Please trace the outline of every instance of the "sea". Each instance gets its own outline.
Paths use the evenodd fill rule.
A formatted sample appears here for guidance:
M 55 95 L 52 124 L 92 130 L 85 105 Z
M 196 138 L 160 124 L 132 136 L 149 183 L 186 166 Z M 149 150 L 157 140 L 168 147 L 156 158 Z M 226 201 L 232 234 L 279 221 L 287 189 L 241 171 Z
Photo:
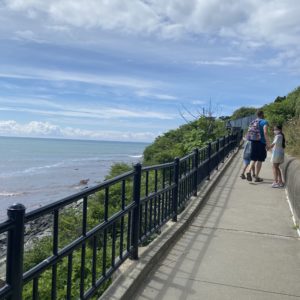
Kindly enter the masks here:
M 112 164 L 118 162 L 133 164 L 141 162 L 144 149 L 148 144 L 144 143 L 78 140 L 35 138 L 0 137 L 0 221 L 5 221 L 7 213 L 7 208 L 14 203 L 21 203 L 25 205 L 26 211 L 30 211 L 76 193 L 88 187 L 91 187 L 103 181 L 105 177 L 108 173 Z M 87 183 L 82 185 L 82 181 Z

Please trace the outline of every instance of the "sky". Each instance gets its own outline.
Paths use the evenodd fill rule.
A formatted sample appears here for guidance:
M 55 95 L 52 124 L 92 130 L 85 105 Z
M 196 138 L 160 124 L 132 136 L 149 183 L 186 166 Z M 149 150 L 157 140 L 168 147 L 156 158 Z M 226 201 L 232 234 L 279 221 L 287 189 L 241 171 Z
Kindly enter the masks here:
M 84 0 L 0 0 L 0 135 L 62 138 L 152 142 L 158 135 L 192 120 L 210 107 L 215 116 L 229 115 L 240 106 L 259 107 L 274 100 L 278 96 L 284 96 L 300 85 L 300 0 L 209 0 Z

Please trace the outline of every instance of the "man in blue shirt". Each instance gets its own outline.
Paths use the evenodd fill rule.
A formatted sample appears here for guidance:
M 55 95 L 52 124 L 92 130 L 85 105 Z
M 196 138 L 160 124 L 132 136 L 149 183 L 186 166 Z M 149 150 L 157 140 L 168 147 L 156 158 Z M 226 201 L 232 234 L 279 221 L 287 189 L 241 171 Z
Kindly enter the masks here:
M 251 152 L 250 159 L 251 157 L 251 162 L 249 166 L 248 171 L 246 175 L 248 181 L 252 181 L 251 170 L 254 164 L 255 166 L 255 182 L 259 182 L 263 181 L 263 179 L 259 177 L 260 169 L 261 171 L 262 162 L 264 162 L 267 156 L 267 151 L 270 147 L 270 144 L 268 134 L 268 121 L 264 119 L 264 113 L 262 110 L 258 110 L 256 114 L 257 114 L 257 118 L 259 122 L 260 136 L 260 140 L 256 141 L 251 141 Z

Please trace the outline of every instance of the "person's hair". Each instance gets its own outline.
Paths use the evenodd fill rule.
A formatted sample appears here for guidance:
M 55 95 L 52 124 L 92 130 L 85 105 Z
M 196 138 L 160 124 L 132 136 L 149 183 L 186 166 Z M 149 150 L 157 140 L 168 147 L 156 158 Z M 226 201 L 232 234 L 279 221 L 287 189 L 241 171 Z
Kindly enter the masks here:
M 274 127 L 278 129 L 279 131 L 280 129 L 280 134 L 282 135 L 283 139 L 282 143 L 282 147 L 285 148 L 286 146 L 286 142 L 284 133 L 282 131 L 282 125 L 275 125 Z
M 264 112 L 261 110 L 257 110 L 256 114 L 258 118 L 264 118 Z

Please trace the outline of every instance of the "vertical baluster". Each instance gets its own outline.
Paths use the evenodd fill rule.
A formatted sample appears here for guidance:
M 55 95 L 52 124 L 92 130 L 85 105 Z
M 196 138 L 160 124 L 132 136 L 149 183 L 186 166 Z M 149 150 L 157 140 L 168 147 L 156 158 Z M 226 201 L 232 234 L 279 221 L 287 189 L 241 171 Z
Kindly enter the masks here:
M 68 256 L 68 263 L 67 280 L 67 300 L 71 300 L 72 281 L 72 277 L 73 259 L 73 253 L 70 253 Z
M 144 203 L 145 203 L 145 215 L 144 220 L 145 218 L 144 229 L 144 235 L 146 236 L 148 232 L 148 199 L 147 201 L 148 194 L 148 190 L 149 176 L 149 172 L 147 171 L 146 170 L 145 187 L 145 199 L 146 199 Z
M 95 234 L 93 237 L 93 248 L 92 265 L 92 286 L 94 287 L 96 284 L 96 280 L 97 264 L 97 237 Z
M 199 152 L 198 148 L 195 148 L 194 151 L 194 167 L 193 165 L 194 169 L 194 173 L 193 188 L 193 195 L 196 196 L 197 196 L 198 179 L 198 169 L 199 159 L 198 161 L 199 156 Z
M 102 267 L 102 275 L 105 276 L 106 276 L 106 265 L 107 247 L 107 228 L 105 228 L 103 232 L 103 248 Z M 109 196 L 109 187 L 106 187 L 105 190 L 105 194 L 104 213 L 104 222 L 107 223 L 108 219 L 108 214 Z
M 180 178 L 182 178 L 182 198 L 184 204 L 185 201 L 185 197 L 186 193 L 185 195 L 186 178 L 186 161 L 183 161 L 183 169 L 182 174 L 184 175 Z
M 160 224 L 162 224 L 164 220 L 165 216 L 165 191 L 163 191 L 163 185 L 164 187 L 163 180 L 163 170 L 165 169 L 162 169 L 162 184 L 161 188 L 162 192 L 160 192 L 160 207 L 161 205 L 160 210 Z
M 179 158 L 175 158 L 174 163 L 174 182 L 173 197 L 172 202 L 173 216 L 172 220 L 175 222 L 177 222 L 178 207 L 178 203 L 179 185 Z
M 155 190 L 154 206 L 154 228 L 156 227 L 157 223 L 157 195 L 156 197 L 157 193 L 158 183 L 157 184 L 158 176 L 158 172 L 156 168 L 155 173 L 155 187 L 154 192 Z
M 189 163 L 188 159 L 186 160 L 185 161 L 185 200 L 187 200 L 188 196 L 188 166 L 189 168 L 188 161 Z
M 120 234 L 120 258 L 121 260 L 123 256 L 123 252 L 124 234 L 124 216 L 121 217 Z M 123 212 L 125 209 L 125 201 L 126 185 L 125 180 L 122 180 L 121 198 L 121 208 Z
M 152 196 L 149 202 L 149 231 L 151 231 L 153 227 L 153 198 Z
M 39 278 L 37 277 L 36 276 L 33 280 L 32 295 L 32 300 L 38 300 L 39 296 L 38 295 L 38 284 Z
M 169 217 L 173 214 L 171 214 L 172 194 L 172 188 L 169 192 L 168 203 L 168 215 Z M 172 184 L 172 175 L 173 177 L 172 170 L 174 168 L 170 167 L 169 168 L 169 175 L 168 184 L 170 188 Z
M 135 205 L 133 212 L 132 233 L 132 248 L 133 246 L 132 254 L 132 258 L 134 259 L 138 259 L 138 251 L 139 237 L 139 233 L 140 207 L 140 202 L 141 182 L 141 174 L 142 168 L 141 164 L 136 164 L 134 168 L 135 174 L 134 172 L 133 198 Z
M 167 193 L 163 192 L 162 197 L 162 211 L 161 218 L 162 222 L 165 220 L 166 216 L 166 202 L 165 204 L 166 199 L 165 194 Z M 165 187 L 166 174 L 166 170 L 164 167 L 162 177 L 162 189 L 166 188 Z
M 207 147 L 207 160 L 208 158 L 207 165 L 207 180 L 210 180 L 211 164 L 211 143 L 209 143 Z
M 221 162 L 224 163 L 224 135 L 221 139 L 222 143 L 221 144 Z
M 59 211 L 57 210 L 54 211 L 53 231 L 53 254 L 55 257 L 58 253 L 58 229 Z M 54 300 L 55 300 L 57 296 L 56 286 L 57 282 L 57 264 L 55 263 L 52 267 L 52 280 L 51 299 Z
M 130 210 L 128 213 L 128 218 L 127 222 L 128 220 L 127 229 L 127 252 L 130 252 L 131 246 L 131 225 L 132 221 L 131 214 L 132 214 Z
M 116 237 L 116 224 L 114 221 L 113 225 L 112 236 L 112 250 L 111 265 L 113 269 L 115 266 L 115 259 Z
M 219 166 L 220 160 L 220 139 L 217 139 L 216 149 L 217 153 L 217 162 L 216 169 L 217 171 Z
M 183 181 L 182 179 L 183 175 L 182 177 L 183 169 L 182 164 L 179 160 L 179 191 L 178 206 L 180 207 L 182 206 L 183 192 Z
M 192 194 L 193 192 L 193 174 L 194 176 L 193 172 L 194 160 L 193 162 L 194 157 L 192 155 L 189 159 L 189 198 Z
M 159 195 L 157 197 L 157 224 L 156 224 L 159 228 L 160 223 L 161 225 L 162 208 L 162 198 L 161 194 L 162 195 L 160 191 L 161 191 L 161 188 L 159 187 L 156 189 L 159 191 Z M 159 186 L 159 182 L 157 185 Z
M 82 300 L 84 296 L 85 284 L 84 280 L 85 276 L 85 269 L 86 243 L 82 243 L 81 252 L 81 270 L 80 289 L 80 296 Z M 82 236 L 86 236 L 87 226 L 87 199 L 86 195 L 83 199 L 83 203 L 82 220 Z
M 143 234 L 142 227 L 143 229 L 143 222 L 144 224 L 143 219 L 144 218 L 143 209 L 144 209 L 142 204 L 140 204 L 139 211 L 139 230 L 140 228 L 139 233 L 139 239 L 141 239 Z

